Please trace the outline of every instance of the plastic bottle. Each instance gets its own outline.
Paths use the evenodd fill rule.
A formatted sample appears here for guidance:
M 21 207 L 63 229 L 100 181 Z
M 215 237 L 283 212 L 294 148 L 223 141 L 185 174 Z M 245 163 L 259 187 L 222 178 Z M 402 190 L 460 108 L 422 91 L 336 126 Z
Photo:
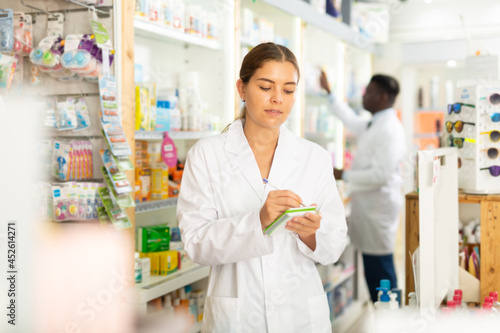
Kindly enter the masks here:
M 493 306 L 493 302 L 494 302 L 493 298 L 488 296 L 489 297 L 485 297 L 483 305 L 488 303 L 491 304 L 491 312 L 496 316 L 500 316 L 500 312 L 496 309 Z
M 456 311 L 456 303 L 454 301 L 450 300 L 448 301 L 447 302 L 447 307 L 453 309 L 451 310 Z
M 467 310 L 467 307 L 463 301 L 462 303 L 462 297 L 459 295 L 454 295 L 453 298 L 453 300 L 455 303 L 457 310 Z
M 380 300 L 374 303 L 374 305 L 377 310 L 380 310 L 389 309 L 389 304 L 390 298 L 388 292 L 390 291 L 386 288 L 375 288 L 383 293 L 380 296 Z
M 380 288 L 384 288 L 387 289 L 389 295 L 390 293 L 391 288 L 391 284 L 390 280 L 384 279 L 382 280 L 380 280 Z M 378 301 L 380 301 L 380 298 L 383 292 L 382 291 L 382 290 L 378 292 Z M 377 290 L 379 290 L 378 287 Z
M 397 300 L 398 295 L 396 293 L 392 293 L 388 296 L 390 297 L 389 305 L 389 309 L 394 310 L 395 310 L 399 309 L 399 302 Z
M 190 299 L 189 302 L 189 308 L 190 312 L 194 317 L 195 323 L 197 320 L 197 308 L 194 299 Z
M 493 300 L 493 308 L 499 311 L 500 311 L 500 302 L 498 302 L 498 293 L 496 292 L 490 292 L 490 296 Z
M 408 296 L 409 298 L 409 307 L 412 308 L 416 308 L 417 306 L 416 294 L 415 292 L 411 292 L 411 294 L 410 292 Z
M 142 265 L 141 261 L 139 257 L 139 253 L 136 252 L 135 255 L 135 283 L 141 283 L 142 281 Z
M 172 305 L 172 301 L 171 296 L 170 294 L 166 294 L 168 295 L 164 296 L 164 312 L 168 319 L 174 317 L 174 312 L 175 314 L 174 308 Z

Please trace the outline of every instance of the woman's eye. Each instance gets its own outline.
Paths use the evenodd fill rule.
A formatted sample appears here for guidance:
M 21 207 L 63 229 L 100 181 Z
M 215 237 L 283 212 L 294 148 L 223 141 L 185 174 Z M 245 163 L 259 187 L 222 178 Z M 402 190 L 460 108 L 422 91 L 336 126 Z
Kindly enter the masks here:
M 285 90 L 285 93 L 289 94 L 293 94 L 295 92 L 293 91 Z
M 271 88 L 260 87 L 261 89 L 265 91 L 269 91 Z

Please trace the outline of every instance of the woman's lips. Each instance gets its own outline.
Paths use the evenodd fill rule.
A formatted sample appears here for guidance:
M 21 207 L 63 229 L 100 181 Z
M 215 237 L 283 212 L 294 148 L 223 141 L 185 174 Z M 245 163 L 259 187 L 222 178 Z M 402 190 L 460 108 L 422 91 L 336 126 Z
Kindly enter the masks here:
M 267 109 L 269 110 L 265 110 L 265 112 L 273 116 L 278 116 L 282 114 L 282 111 L 273 109 Z

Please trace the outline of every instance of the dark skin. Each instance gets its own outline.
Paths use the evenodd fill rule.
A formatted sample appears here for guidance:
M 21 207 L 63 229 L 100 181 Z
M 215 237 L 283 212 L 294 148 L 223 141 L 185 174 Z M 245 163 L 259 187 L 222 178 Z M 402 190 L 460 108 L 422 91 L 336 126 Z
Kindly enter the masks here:
M 373 115 L 377 114 L 376 113 L 386 109 L 392 107 L 394 103 L 394 99 L 391 99 L 389 95 L 379 87 L 377 83 L 371 81 L 366 88 L 365 92 L 363 96 L 363 108 L 368 111 Z M 323 89 L 329 94 L 331 93 L 330 88 L 326 74 L 322 70 L 320 78 L 320 84 Z M 334 175 L 335 179 L 341 179 L 343 174 L 343 170 L 334 169 Z

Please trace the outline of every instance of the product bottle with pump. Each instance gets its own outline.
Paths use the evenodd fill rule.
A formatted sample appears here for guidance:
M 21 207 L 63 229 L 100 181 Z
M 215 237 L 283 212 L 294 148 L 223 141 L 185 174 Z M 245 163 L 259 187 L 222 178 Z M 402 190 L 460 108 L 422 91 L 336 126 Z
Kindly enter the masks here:
M 382 280 L 380 280 L 380 288 L 384 288 L 387 289 L 387 294 L 389 295 L 391 294 L 390 289 L 391 291 L 391 284 L 390 280 L 384 279 Z M 383 292 L 382 291 L 382 290 L 378 292 L 378 301 L 380 301 L 380 298 Z M 377 290 L 379 290 L 378 287 Z
M 376 290 L 380 290 L 382 293 L 380 296 L 380 301 L 375 302 L 374 305 L 377 310 L 380 310 L 389 309 L 389 306 L 390 298 L 388 294 L 389 290 L 386 288 L 376 288 Z
M 390 297 L 389 305 L 389 309 L 392 310 L 398 310 L 399 308 L 399 302 L 397 300 L 398 295 L 396 293 L 392 293 L 388 296 Z

